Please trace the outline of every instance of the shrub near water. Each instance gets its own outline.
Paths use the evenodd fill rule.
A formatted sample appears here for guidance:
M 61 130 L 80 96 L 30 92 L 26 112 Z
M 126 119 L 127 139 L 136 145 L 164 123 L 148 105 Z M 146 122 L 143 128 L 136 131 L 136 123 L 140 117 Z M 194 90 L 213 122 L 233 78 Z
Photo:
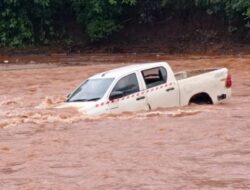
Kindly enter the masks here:
M 64 16 L 64 10 L 68 6 L 69 2 L 64 0 L 65 1 L 55 0 L 0 0 L 0 47 L 22 47 L 27 45 L 46 44 L 53 40 L 58 36 L 62 35 L 64 26 L 57 24 L 61 19 L 59 18 Z
M 84 33 L 87 34 L 88 41 L 97 41 L 111 37 L 113 33 L 118 31 L 123 28 L 127 20 L 132 20 L 138 23 L 152 23 L 169 18 L 174 15 L 184 19 L 189 16 L 198 12 L 203 12 L 209 15 L 215 15 L 223 19 L 228 26 L 229 32 L 233 32 L 244 29 L 243 35 L 249 35 L 250 21 L 250 0 L 157 0 L 153 1 L 149 0 L 0 0 L 0 47 L 23 47 L 29 45 L 45 45 L 53 42 L 62 41 L 66 41 L 71 38 L 67 22 L 72 22 L 72 20 L 79 23 Z

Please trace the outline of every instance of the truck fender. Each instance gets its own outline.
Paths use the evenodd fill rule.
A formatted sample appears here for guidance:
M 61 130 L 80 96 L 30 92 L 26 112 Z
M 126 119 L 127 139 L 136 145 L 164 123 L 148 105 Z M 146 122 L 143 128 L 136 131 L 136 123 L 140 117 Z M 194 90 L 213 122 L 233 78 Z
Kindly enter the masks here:
M 189 103 L 189 105 L 193 103 L 198 104 L 213 104 L 213 101 L 211 97 L 208 93 L 204 92 L 199 92 L 201 93 L 198 93 L 194 95 L 190 98 L 188 105 Z

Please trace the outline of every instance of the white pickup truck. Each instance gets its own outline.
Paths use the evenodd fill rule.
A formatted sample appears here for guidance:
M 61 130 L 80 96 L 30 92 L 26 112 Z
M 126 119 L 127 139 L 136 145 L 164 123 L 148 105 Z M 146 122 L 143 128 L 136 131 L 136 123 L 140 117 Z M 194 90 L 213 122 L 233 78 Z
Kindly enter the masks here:
M 199 103 L 216 104 L 222 102 L 229 98 L 231 95 L 231 88 L 232 82 L 227 68 L 216 69 L 196 70 L 179 72 L 174 74 L 170 66 L 165 62 L 160 62 L 156 63 L 142 64 L 131 65 L 97 74 L 84 81 L 80 86 L 69 95 L 65 103 L 58 107 L 62 108 L 69 107 L 76 107 L 81 112 L 91 115 L 98 115 L 108 113 L 113 113 L 130 112 L 155 109 L 160 108 L 172 107 L 189 105 L 191 103 L 201 104 Z

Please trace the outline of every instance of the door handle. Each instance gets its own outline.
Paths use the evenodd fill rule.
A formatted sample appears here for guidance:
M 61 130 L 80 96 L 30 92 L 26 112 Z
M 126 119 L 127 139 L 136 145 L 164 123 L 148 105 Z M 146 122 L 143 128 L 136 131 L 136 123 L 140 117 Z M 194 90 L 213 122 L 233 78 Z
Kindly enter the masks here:
M 145 99 L 145 96 L 140 97 L 136 98 L 137 101 L 144 99 Z
M 166 89 L 167 92 L 171 91 L 175 89 L 173 86 L 172 88 L 170 88 Z

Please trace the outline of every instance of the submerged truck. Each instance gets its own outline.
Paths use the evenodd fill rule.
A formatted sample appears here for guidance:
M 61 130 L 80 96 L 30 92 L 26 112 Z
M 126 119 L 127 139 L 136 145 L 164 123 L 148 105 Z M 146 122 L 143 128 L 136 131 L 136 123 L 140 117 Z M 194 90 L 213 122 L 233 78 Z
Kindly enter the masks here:
M 168 63 L 164 62 L 156 62 L 158 63 L 139 64 L 122 67 L 94 75 L 86 80 L 69 95 L 65 103 L 61 104 L 60 108 L 71 107 L 76 107 L 79 111 L 89 115 L 96 115 L 112 113 L 131 112 L 161 108 L 184 106 L 194 103 L 199 104 L 216 104 L 226 101 L 231 95 L 231 90 L 232 82 L 231 77 L 227 68 L 195 70 L 174 73 Z

